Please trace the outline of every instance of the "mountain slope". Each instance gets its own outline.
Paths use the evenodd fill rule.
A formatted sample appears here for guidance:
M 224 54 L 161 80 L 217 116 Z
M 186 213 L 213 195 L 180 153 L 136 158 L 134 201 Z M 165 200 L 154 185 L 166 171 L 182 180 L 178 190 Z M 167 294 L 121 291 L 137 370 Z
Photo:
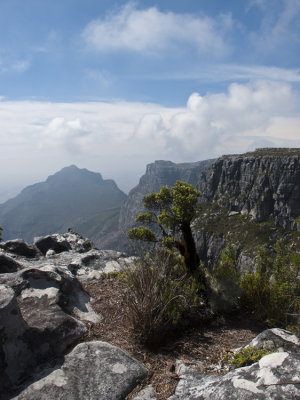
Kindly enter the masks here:
M 101 229 L 101 222 L 105 217 L 105 213 L 121 206 L 127 197 L 117 186 L 113 180 L 103 180 L 102 176 L 98 173 L 91 172 L 85 169 L 80 169 L 73 165 L 63 169 L 55 174 L 48 177 L 46 181 L 26 187 L 18 196 L 0 205 L 0 224 L 3 228 L 3 239 L 6 240 L 18 237 L 30 241 L 36 236 L 44 235 L 55 232 L 63 232 L 69 227 L 83 229 L 79 232 L 84 235 L 89 232 L 91 225 L 99 224 Z M 100 220 L 98 214 L 103 214 Z

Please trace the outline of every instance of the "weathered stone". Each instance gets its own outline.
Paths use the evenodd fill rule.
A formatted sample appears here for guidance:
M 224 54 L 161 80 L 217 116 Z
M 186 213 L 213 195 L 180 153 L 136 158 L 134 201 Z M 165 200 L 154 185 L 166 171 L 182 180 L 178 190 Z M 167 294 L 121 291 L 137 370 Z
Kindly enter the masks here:
M 18 395 L 14 400 L 47 400 L 51 399 L 72 400 L 81 400 L 85 399 L 94 400 L 113 400 L 124 399 L 126 395 L 132 391 L 138 380 L 144 378 L 147 371 L 141 364 L 120 349 L 107 343 L 94 341 L 80 344 L 70 353 L 66 356 L 62 365 L 58 365 L 54 368 L 47 370 L 37 379 Z
M 58 234 L 53 234 L 55 235 L 50 235 L 43 237 L 39 237 L 34 239 L 34 244 L 44 255 L 46 254 L 48 250 L 52 250 L 56 253 L 60 253 L 71 249 L 71 245 L 70 244 L 63 236 Z
M 209 375 L 203 375 L 198 368 L 187 366 L 182 367 L 177 371 L 180 376 L 180 381 L 176 389 L 175 395 L 170 397 L 169 400 L 179 400 L 183 399 L 192 400 L 257 400 L 274 399 L 287 400 L 300 398 L 300 360 L 299 339 L 295 336 L 288 332 L 280 329 L 271 329 L 263 332 L 250 342 L 248 346 L 264 347 L 265 344 L 278 347 L 278 351 L 274 353 L 264 356 L 261 360 L 250 366 L 236 369 L 223 376 Z
M 138 394 L 133 400 L 156 400 L 156 398 L 153 387 L 152 385 L 149 385 L 147 386 L 141 390 Z
M 0 274 L 7 273 L 12 273 L 22 269 L 22 265 L 20 264 L 14 259 L 8 255 L 4 254 L 5 253 L 0 253 Z
M 133 260 L 115 251 L 100 251 L 95 249 L 83 252 L 85 240 L 76 234 L 69 232 L 63 235 L 53 235 L 60 242 L 68 242 L 71 248 L 67 251 L 49 254 L 46 258 L 40 251 L 34 259 L 14 254 L 10 256 L 3 250 L 0 252 L 4 273 L 0 273 L 0 284 L 2 289 L 1 304 L 7 304 L 0 313 L 0 330 L 1 336 L 0 359 L 0 390 L 4 392 L 15 388 L 21 380 L 27 380 L 40 367 L 63 355 L 68 347 L 79 339 L 86 330 L 85 324 L 77 320 L 74 316 L 81 320 L 96 323 L 100 321 L 101 316 L 95 313 L 90 302 L 90 297 L 83 289 L 78 279 L 85 280 L 99 277 L 108 270 L 119 270 Z
M 273 217 L 277 225 L 290 229 L 298 229 L 296 219 L 300 214 L 300 154 L 299 149 L 261 149 L 254 152 L 245 154 L 224 156 L 218 159 L 211 167 L 202 174 L 199 184 L 199 188 L 206 200 L 213 200 L 232 211 L 240 212 L 244 214 L 249 214 L 257 221 L 265 221 Z
M 20 239 L 13 239 L 15 240 L 10 240 L 2 243 L 1 247 L 2 247 L 6 250 L 14 254 L 31 258 L 37 256 L 38 252 L 37 248 L 33 246 L 27 244 L 24 240 Z
M 62 311 L 58 304 L 58 287 L 54 283 L 46 288 L 43 284 L 39 287 L 34 289 L 31 287 L 22 291 L 21 295 L 17 298 L 12 288 L 10 288 L 4 285 L 0 285 L 0 306 L 1 304 L 0 317 L 1 347 L 0 354 L 0 376 L 4 376 L 0 390 L 4 392 L 13 388 L 22 380 L 29 377 L 39 365 L 47 362 L 54 357 L 60 356 L 70 344 L 74 343 L 86 330 L 85 325 L 79 321 Z

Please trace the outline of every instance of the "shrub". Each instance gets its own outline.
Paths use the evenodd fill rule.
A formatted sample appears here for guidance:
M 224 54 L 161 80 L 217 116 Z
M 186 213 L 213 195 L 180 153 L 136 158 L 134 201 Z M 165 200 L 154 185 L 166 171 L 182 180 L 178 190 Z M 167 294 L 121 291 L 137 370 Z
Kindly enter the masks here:
M 242 276 L 240 285 L 242 290 L 241 300 L 241 304 L 254 312 L 255 316 L 266 321 L 271 326 L 278 326 L 285 327 L 288 323 L 288 314 L 298 315 L 300 311 L 300 280 L 299 276 L 300 266 L 300 261 L 299 254 L 291 252 L 285 241 L 278 241 L 274 247 L 275 255 L 271 258 L 270 253 L 264 248 L 259 249 L 256 272 Z
M 126 301 L 129 309 L 129 318 L 140 342 L 149 345 L 157 345 L 162 341 L 172 326 L 176 325 L 181 321 L 185 314 L 190 312 L 194 308 L 199 308 L 203 303 L 201 292 L 203 288 L 199 286 L 197 277 L 187 275 L 182 257 L 178 257 L 174 253 L 162 250 L 154 250 L 141 256 L 135 263 L 134 267 L 129 268 L 124 271 L 124 280 L 129 289 Z
M 226 247 L 222 250 L 219 261 L 212 271 L 211 282 L 211 286 L 212 290 L 211 295 L 211 304 L 213 308 L 218 311 L 230 311 L 238 306 L 239 296 L 241 291 L 240 284 L 240 273 L 238 269 L 237 254 L 236 248 L 231 243 L 227 243 Z

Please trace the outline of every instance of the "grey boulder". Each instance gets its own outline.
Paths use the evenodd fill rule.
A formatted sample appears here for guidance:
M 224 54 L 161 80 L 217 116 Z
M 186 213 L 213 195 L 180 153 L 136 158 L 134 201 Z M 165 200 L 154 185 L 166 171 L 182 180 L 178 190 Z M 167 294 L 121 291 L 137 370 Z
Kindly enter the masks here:
M 11 240 L 4 242 L 1 246 L 1 247 L 10 252 L 14 254 L 30 258 L 37 256 L 39 252 L 37 248 L 36 247 L 32 245 L 28 245 L 23 239 L 13 239 L 15 240 Z
M 145 377 L 147 372 L 144 366 L 120 349 L 107 343 L 99 341 L 95 341 L 80 344 L 74 348 L 72 352 L 65 356 L 63 364 L 47 370 L 36 380 L 18 395 L 13 400 L 47 400 L 51 399 L 70 400 L 113 400 L 124 399 L 127 394 L 131 392 L 136 385 L 137 381 Z
M 254 339 L 248 346 L 267 347 L 275 345 L 279 351 L 265 356 L 251 366 L 236 369 L 222 376 L 218 375 L 204 375 L 197 369 L 181 365 L 179 370 L 180 380 L 176 390 L 175 395 L 170 397 L 169 400 L 179 400 L 183 399 L 190 400 L 262 400 L 270 399 L 275 400 L 295 400 L 300 398 L 300 360 L 299 339 L 294 335 L 281 329 L 271 329 L 263 332 Z

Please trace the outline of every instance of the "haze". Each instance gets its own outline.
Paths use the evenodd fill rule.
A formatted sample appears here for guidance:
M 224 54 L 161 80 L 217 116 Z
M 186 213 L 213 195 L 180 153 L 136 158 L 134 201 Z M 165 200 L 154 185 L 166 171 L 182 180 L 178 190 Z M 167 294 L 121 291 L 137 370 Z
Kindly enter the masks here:
M 0 134 L 1 180 L 0 203 L 26 185 L 45 180 L 47 176 L 70 164 L 102 173 L 103 177 L 115 179 L 120 188 L 126 191 L 133 187 L 144 172 L 146 164 L 157 159 L 167 159 L 176 162 L 191 162 L 215 157 L 228 153 L 240 153 L 260 147 L 300 147 L 300 68 L 299 64 L 300 44 L 300 2 L 296 0 L 261 0 L 193 1 L 165 0 L 158 2 L 147 1 L 67 0 L 56 1 L 44 0 L 0 0 Z

